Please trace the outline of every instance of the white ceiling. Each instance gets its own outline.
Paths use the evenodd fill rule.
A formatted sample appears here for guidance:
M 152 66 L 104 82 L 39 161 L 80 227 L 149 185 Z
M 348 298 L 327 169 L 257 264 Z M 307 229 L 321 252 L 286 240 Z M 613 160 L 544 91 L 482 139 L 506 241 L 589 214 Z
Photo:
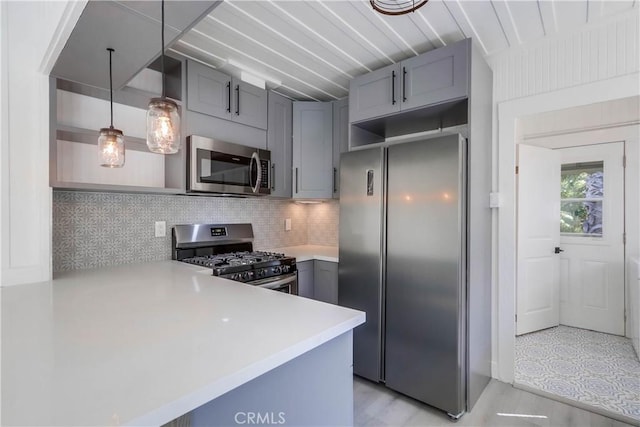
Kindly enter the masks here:
M 236 75 L 243 69 L 271 81 L 270 87 L 277 86 L 276 91 L 296 100 L 332 100 L 347 96 L 350 78 L 471 36 L 486 56 L 559 32 L 565 32 L 619 13 L 638 13 L 637 0 L 433 0 L 415 12 L 401 16 L 386 16 L 373 11 L 368 0 L 311 0 L 307 1 L 225 0 L 174 45 L 172 50 L 215 67 Z

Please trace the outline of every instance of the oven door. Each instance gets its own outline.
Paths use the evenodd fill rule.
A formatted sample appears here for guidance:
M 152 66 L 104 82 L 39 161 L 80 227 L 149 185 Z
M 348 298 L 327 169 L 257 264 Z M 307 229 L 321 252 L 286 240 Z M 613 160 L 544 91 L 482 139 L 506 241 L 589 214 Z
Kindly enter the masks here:
M 290 274 L 272 277 L 246 283 L 249 284 L 268 289 L 274 290 L 295 295 L 298 295 L 297 276 L 297 272 L 295 272 Z
M 188 145 L 188 181 L 187 190 L 191 192 L 209 192 L 233 194 L 246 194 L 265 195 L 270 194 L 270 152 L 262 150 L 196 136 L 187 137 Z

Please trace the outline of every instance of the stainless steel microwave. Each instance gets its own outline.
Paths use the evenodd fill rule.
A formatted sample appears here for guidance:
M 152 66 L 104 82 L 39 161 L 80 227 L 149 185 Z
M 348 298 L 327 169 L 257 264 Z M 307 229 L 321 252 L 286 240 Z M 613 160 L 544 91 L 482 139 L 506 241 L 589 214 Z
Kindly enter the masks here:
M 198 193 L 215 193 L 253 195 L 269 195 L 271 191 L 271 162 L 269 150 L 259 149 L 193 135 L 187 137 L 187 192 Z

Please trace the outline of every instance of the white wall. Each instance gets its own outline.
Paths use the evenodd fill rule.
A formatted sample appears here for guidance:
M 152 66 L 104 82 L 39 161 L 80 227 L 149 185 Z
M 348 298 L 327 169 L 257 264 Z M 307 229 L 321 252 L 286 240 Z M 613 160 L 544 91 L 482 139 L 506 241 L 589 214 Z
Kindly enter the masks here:
M 517 120 L 525 116 L 628 97 L 640 93 L 640 73 L 638 35 L 638 5 L 633 12 L 615 16 L 602 23 L 586 26 L 570 34 L 561 34 L 538 41 L 489 59 L 494 72 L 494 97 L 496 104 L 494 120 L 494 190 L 501 194 L 501 206 L 494 218 L 493 315 L 493 376 L 505 382 L 512 382 L 514 374 L 516 256 L 515 161 L 515 146 L 518 134 Z
M 51 277 L 51 193 L 48 174 L 49 152 L 49 72 L 78 18 L 86 2 L 66 1 L 35 1 L 31 2 L 1 1 L 0 6 L 0 211 L 0 282 L 1 286 L 46 280 Z

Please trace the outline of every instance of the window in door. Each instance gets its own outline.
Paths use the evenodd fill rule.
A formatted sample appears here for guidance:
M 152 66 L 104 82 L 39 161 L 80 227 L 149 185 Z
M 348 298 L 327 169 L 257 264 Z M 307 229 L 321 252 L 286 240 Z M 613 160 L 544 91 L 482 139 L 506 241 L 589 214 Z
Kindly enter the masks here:
M 561 165 L 561 206 L 560 231 L 562 235 L 575 236 L 602 237 L 603 233 L 603 219 L 604 161 L 566 164 Z

